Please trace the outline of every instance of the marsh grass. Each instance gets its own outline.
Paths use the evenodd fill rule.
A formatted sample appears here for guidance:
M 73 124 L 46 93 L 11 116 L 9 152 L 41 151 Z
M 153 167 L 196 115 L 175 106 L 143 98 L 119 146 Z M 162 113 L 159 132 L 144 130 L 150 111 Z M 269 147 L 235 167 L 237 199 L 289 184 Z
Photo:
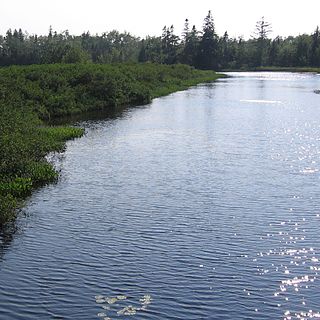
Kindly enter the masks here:
M 24 197 L 30 194 L 33 189 L 37 187 L 56 180 L 59 174 L 54 170 L 53 166 L 46 161 L 45 156 L 49 151 L 62 151 L 65 145 L 65 141 L 72 138 L 80 137 L 84 132 L 82 128 L 66 127 L 44 127 L 35 115 L 27 111 L 23 112 L 20 110 L 6 110 L 3 107 L 0 111 L 0 212 L 0 226 L 10 220 L 14 219 L 16 210 Z

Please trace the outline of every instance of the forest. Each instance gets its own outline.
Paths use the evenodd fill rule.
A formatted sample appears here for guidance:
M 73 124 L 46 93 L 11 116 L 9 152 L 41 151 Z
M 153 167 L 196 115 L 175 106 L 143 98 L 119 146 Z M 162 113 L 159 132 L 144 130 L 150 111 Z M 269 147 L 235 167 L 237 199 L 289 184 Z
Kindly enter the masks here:
M 253 34 L 250 39 L 246 40 L 241 37 L 237 38 L 230 38 L 227 31 L 221 36 L 217 35 L 213 16 L 210 10 L 204 19 L 202 28 L 199 30 L 186 19 L 184 23 L 184 27 L 181 35 L 177 34 L 173 25 L 164 27 L 160 36 L 148 36 L 144 39 L 134 36 L 127 32 L 111 31 L 93 35 L 88 32 L 78 35 L 71 35 L 67 30 L 59 33 L 50 27 L 48 35 L 30 35 L 20 29 L 16 30 L 8 30 L 5 35 L 0 36 L 0 66 L 17 65 L 90 62 L 99 63 L 150 62 L 164 64 L 173 64 L 180 63 L 190 65 L 200 69 L 224 70 L 229 69 L 250 69 L 258 67 L 320 67 L 320 33 L 319 28 L 315 26 L 315 31 L 311 34 L 302 34 L 294 37 L 290 36 L 285 38 L 278 36 L 273 39 L 269 37 L 272 30 L 271 24 L 262 17 L 253 28 Z

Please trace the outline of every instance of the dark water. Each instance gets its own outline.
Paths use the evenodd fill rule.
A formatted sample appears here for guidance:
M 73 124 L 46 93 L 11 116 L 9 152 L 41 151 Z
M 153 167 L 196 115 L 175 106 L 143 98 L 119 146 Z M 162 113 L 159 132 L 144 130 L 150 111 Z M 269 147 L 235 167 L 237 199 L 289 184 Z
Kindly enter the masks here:
M 156 100 L 150 105 L 129 110 L 113 119 L 89 121 L 80 124 L 88 129 L 85 137 L 69 143 L 66 152 L 56 161 L 61 170 L 61 180 L 36 192 L 28 202 L 25 212 L 18 220 L 15 233 L 9 231 L 0 240 L 0 319 L 9 319 L 264 319 L 308 319 L 320 317 L 320 171 L 320 97 L 312 91 L 320 87 L 320 77 L 316 75 L 276 73 L 245 73 L 207 85 L 203 85 Z M 132 308 L 122 309 L 130 304 Z

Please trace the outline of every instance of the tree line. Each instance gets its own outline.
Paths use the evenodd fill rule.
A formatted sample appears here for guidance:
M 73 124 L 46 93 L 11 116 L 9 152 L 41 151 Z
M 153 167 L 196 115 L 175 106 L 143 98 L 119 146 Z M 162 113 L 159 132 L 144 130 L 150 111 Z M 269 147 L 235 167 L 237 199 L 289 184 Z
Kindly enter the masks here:
M 163 64 L 172 64 L 181 63 L 193 66 L 200 69 L 244 69 L 264 66 L 287 67 L 320 67 L 320 32 L 318 26 L 312 34 L 303 34 L 295 37 L 291 36 L 285 38 L 280 36 L 270 40 L 271 24 L 262 17 L 256 24 L 253 36 L 248 40 L 241 38 L 230 38 L 227 31 L 221 36 L 217 36 L 213 17 L 210 10 L 204 19 L 201 30 L 197 29 L 195 25 L 191 26 L 189 20 L 185 20 L 184 28 L 182 33 L 179 37 L 175 31 L 174 26 L 164 27 L 160 36 L 148 36 L 143 39 L 134 36 L 127 32 L 122 33 L 115 30 L 99 34 L 91 35 L 89 31 L 77 36 L 69 34 L 68 30 L 58 33 L 50 28 L 47 35 L 30 35 L 20 29 L 14 30 L 9 29 L 5 35 L 0 35 L 0 66 L 16 65 L 89 62 L 98 63 L 145 62 L 153 62 Z

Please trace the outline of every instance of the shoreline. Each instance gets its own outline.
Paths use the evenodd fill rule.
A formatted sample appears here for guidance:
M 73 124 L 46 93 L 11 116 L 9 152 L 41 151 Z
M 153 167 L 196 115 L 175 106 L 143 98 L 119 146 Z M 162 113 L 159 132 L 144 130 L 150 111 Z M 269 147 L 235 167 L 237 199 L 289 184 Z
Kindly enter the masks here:
M 220 72 L 268 72 L 283 72 L 302 73 L 313 73 L 317 74 L 320 73 L 320 68 L 308 67 L 254 67 L 256 68 L 238 69 L 224 69 Z
M 0 230 L 7 222 L 15 220 L 18 209 L 24 206 L 23 201 L 37 188 L 57 180 L 59 175 L 44 157 L 50 152 L 63 152 L 66 141 L 83 136 L 86 131 L 82 128 L 70 127 L 70 120 L 62 126 L 53 125 L 61 119 L 76 116 L 83 116 L 87 113 L 105 113 L 149 103 L 154 99 L 187 89 L 198 84 L 212 82 L 224 76 L 213 71 L 203 71 L 182 65 L 167 66 L 146 64 L 140 65 L 60 65 L 42 65 L 22 67 L 16 66 L 0 70 L 4 75 L 4 79 L 0 79 L 0 85 L 4 86 L 9 98 L 0 100 L 5 107 L 0 108 L 0 124 L 7 129 L 0 133 L 0 159 L 3 164 L 0 168 Z M 16 105 L 11 106 L 12 95 L 16 101 Z M 62 87 L 56 88 L 60 80 Z M 39 98 L 42 104 L 39 106 Z M 11 141 L 9 147 L 7 141 Z

